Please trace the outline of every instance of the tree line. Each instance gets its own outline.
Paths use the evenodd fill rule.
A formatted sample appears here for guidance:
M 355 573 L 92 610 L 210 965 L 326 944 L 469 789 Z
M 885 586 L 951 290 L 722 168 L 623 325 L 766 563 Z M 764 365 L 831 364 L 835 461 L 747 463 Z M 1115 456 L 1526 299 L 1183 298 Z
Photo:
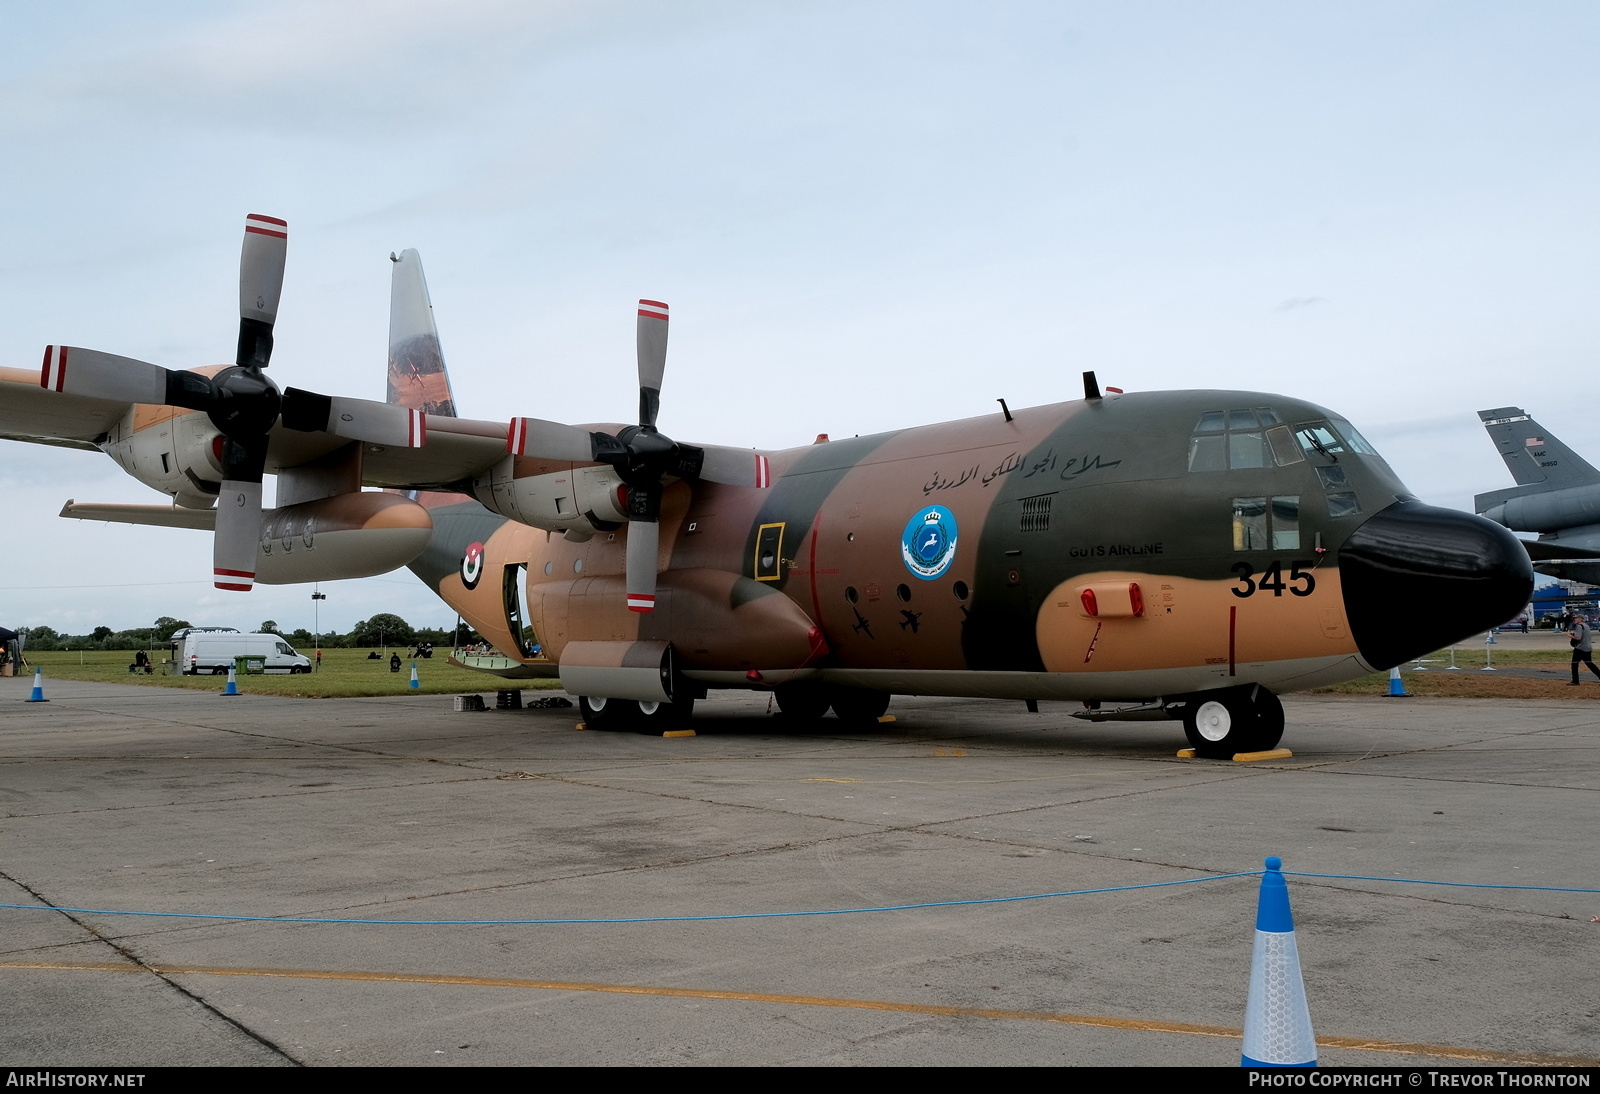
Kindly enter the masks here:
M 187 620 L 163 616 L 147 627 L 116 630 L 108 626 L 96 627 L 91 633 L 79 635 L 64 634 L 46 625 L 17 629 L 24 634 L 25 649 L 32 651 L 72 650 L 131 650 L 164 647 L 170 643 L 173 633 L 193 625 Z M 319 637 L 322 648 L 362 648 L 386 646 L 413 646 L 423 641 L 444 648 L 481 641 L 480 635 L 463 623 L 453 633 L 451 628 L 415 628 L 394 613 L 379 613 L 357 623 L 349 633 L 325 632 Z M 303 627 L 284 632 L 274 620 L 268 619 L 255 628 L 255 633 L 277 633 L 298 648 L 315 649 L 319 638 Z

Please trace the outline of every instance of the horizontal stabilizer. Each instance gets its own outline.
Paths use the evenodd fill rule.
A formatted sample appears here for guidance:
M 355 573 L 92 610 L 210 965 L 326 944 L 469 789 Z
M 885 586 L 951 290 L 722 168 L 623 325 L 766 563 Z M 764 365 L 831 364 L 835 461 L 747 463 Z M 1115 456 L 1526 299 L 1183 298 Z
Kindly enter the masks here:
M 59 516 L 77 519 L 212 531 L 215 527 L 217 513 L 215 509 L 190 509 L 161 505 L 115 504 L 80 504 L 70 499 L 60 512 Z
M 1535 488 L 1529 493 L 1600 483 L 1600 472 L 1540 425 L 1520 407 L 1503 407 L 1478 412 L 1517 485 Z M 1480 513 L 1489 506 L 1479 506 Z
M 1518 486 L 1499 489 L 1474 496 L 1474 512 L 1481 515 L 1486 513 L 1492 508 L 1502 505 L 1510 499 L 1547 491 L 1543 483 L 1532 486 Z

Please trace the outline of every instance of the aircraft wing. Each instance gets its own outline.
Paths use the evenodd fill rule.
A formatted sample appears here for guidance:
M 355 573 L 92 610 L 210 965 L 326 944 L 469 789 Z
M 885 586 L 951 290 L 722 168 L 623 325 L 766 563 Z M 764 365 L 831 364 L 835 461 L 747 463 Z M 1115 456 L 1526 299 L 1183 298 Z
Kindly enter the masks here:
M 127 413 L 130 403 L 49 392 L 40 385 L 38 371 L 0 367 L 0 439 L 13 440 L 97 451 L 93 442 L 114 426 Z
M 1580 561 L 1585 560 L 1600 560 L 1600 551 L 1576 546 L 1569 542 L 1558 540 L 1521 540 L 1522 544 L 1527 551 L 1531 560 L 1537 563 L 1544 562 Z
M 419 448 L 390 447 L 367 445 L 363 451 L 363 479 L 369 485 L 405 489 L 440 489 L 474 477 L 507 456 L 507 423 L 486 421 L 428 414 L 426 418 L 426 440 Z

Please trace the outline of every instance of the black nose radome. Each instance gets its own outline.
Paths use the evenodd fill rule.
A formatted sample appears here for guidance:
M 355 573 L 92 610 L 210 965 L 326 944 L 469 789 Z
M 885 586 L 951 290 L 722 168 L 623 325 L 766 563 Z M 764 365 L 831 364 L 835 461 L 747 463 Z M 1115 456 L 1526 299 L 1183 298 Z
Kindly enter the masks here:
M 1534 576 L 1526 550 L 1508 530 L 1480 517 L 1404 499 L 1374 515 L 1349 536 L 1337 554 L 1347 616 L 1362 658 L 1375 669 L 1386 669 L 1507 621 L 1528 606 Z

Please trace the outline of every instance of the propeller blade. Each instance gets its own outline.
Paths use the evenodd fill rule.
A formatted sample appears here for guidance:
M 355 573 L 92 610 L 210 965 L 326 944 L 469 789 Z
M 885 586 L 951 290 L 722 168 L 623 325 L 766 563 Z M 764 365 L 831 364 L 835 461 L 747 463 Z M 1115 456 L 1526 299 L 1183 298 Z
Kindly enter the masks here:
M 637 325 L 637 352 L 640 395 L 640 426 L 651 430 L 655 428 L 664 373 L 668 334 L 668 305 L 661 302 L 641 299 L 639 303 Z
M 765 456 L 752 450 L 712 446 L 700 446 L 705 456 L 697 477 L 702 480 L 728 485 L 761 488 L 768 488 L 771 484 L 771 473 L 769 461 Z
M 539 419 L 518 417 L 512 419 L 508 431 L 507 450 L 515 455 L 574 462 L 590 462 L 596 459 L 595 435 L 573 426 Z
M 219 589 L 248 592 L 253 588 L 261 524 L 262 483 L 258 480 L 253 482 L 228 479 L 221 482 L 213 548 L 215 586 Z
M 162 405 L 167 399 L 169 370 L 153 364 L 88 349 L 54 345 L 45 347 L 40 386 L 56 392 L 123 402 Z
M 659 538 L 659 524 L 652 521 L 633 520 L 628 523 L 626 551 L 626 573 L 627 603 L 629 610 L 642 613 L 654 611 L 658 560 Z
M 238 591 L 250 591 L 254 583 L 261 526 L 262 482 L 268 447 L 266 434 L 255 436 L 226 438 L 222 450 L 223 480 L 220 485 L 213 545 L 214 581 L 217 588 Z
M 282 421 L 287 428 L 308 432 L 321 431 L 343 438 L 392 447 L 421 448 L 426 442 L 426 415 L 419 409 L 362 399 L 329 396 L 290 387 L 283 392 Z
M 259 214 L 250 214 L 246 220 L 240 267 L 240 328 L 236 364 L 266 368 L 272 352 L 272 332 L 279 306 L 286 258 L 287 224 L 283 220 Z

